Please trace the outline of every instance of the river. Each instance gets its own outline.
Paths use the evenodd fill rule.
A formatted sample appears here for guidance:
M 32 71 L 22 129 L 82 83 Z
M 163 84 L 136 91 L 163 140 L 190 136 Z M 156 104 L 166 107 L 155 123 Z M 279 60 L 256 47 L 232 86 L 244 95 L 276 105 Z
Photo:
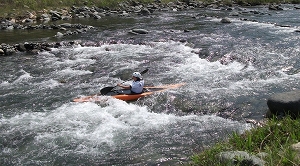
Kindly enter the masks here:
M 300 67 L 300 33 L 296 32 L 300 24 L 299 10 L 294 9 L 292 5 L 284 5 L 284 11 L 270 11 L 265 7 L 242 8 L 240 16 L 229 16 L 234 11 L 198 9 L 185 11 L 157 12 L 150 16 L 142 16 L 120 18 L 110 17 L 99 20 L 87 19 L 77 19 L 69 22 L 95 26 L 95 29 L 81 34 L 58 38 L 53 37 L 57 31 L 51 30 L 23 30 L 1 31 L 0 43 L 32 42 L 75 41 L 86 42 L 85 47 L 78 44 L 57 48 L 34 55 L 26 53 L 0 57 L 1 66 L 0 71 L 0 134 L 0 165 L 178 165 L 188 162 L 190 156 L 219 141 L 225 139 L 233 132 L 242 132 L 252 127 L 246 121 L 247 119 L 262 120 L 268 110 L 266 100 L 272 94 L 299 89 Z M 126 102 L 110 98 L 105 103 L 73 103 L 72 98 L 98 93 L 102 87 L 113 86 L 130 78 L 133 71 L 142 71 L 147 68 L 150 70 L 143 75 L 146 85 L 155 86 L 186 82 L 184 86 L 153 95 L 133 102 Z M 149 34 L 135 35 L 127 33 L 134 28 L 148 30 Z M 225 15 L 233 22 L 228 24 L 220 23 Z M 249 11 L 259 11 L 258 15 Z

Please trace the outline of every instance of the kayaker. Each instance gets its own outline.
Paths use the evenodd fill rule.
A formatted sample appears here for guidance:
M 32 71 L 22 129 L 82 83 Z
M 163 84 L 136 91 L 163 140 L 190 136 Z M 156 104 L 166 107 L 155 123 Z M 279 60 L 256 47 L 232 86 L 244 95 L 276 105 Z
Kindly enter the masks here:
M 126 89 L 130 89 L 132 93 L 141 93 L 143 92 L 144 82 L 144 81 L 141 74 L 138 72 L 134 72 L 132 75 L 132 79 L 133 79 L 132 83 L 129 85 L 124 85 L 120 83 L 116 85 L 118 85 L 118 86 L 123 88 Z

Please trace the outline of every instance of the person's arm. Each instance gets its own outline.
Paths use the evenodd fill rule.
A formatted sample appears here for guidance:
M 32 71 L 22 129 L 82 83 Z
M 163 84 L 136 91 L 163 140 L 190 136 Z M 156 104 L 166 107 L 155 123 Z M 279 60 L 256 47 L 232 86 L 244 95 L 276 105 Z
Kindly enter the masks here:
M 118 85 L 118 86 L 123 88 L 126 89 L 131 89 L 131 86 L 129 85 L 124 85 L 120 83 L 116 85 Z

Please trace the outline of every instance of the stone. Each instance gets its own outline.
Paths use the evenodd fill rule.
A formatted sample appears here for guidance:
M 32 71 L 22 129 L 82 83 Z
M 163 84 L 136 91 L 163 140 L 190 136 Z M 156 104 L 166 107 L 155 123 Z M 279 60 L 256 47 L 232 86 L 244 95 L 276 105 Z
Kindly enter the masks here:
M 292 143 L 291 148 L 296 151 L 300 152 L 300 142 L 299 142 L 295 144 L 293 144 Z
M 267 104 L 271 113 L 275 115 L 281 115 L 283 116 L 287 115 L 291 115 L 291 117 L 298 117 L 300 114 L 300 90 L 296 90 L 294 91 L 281 93 L 275 94 L 268 99 Z
M 147 30 L 143 29 L 132 29 L 133 32 L 140 34 L 145 34 L 149 33 Z
M 299 160 L 300 158 L 300 142 L 296 143 L 291 145 L 291 150 L 292 148 L 295 152 L 296 150 L 296 153 L 295 158 Z
M 19 51 L 24 52 L 26 51 L 26 49 L 24 45 L 24 44 L 21 43 L 16 45 L 16 49 Z
M 9 26 L 5 29 L 9 30 L 13 30 L 14 28 L 14 26 L 12 25 L 10 26 Z
M 5 55 L 9 55 L 8 56 L 12 55 L 16 53 L 14 49 L 12 48 L 7 48 L 5 51 L 4 49 Z
M 231 20 L 229 18 L 225 17 L 226 18 L 222 18 L 221 23 L 231 23 Z
M 59 25 L 62 27 L 67 28 L 72 28 L 72 24 L 68 23 L 64 23 Z
M 3 49 L 0 49 L 0 55 L 4 55 L 5 53 Z
M 60 38 L 64 36 L 64 34 L 60 32 L 56 32 L 58 33 L 55 35 L 55 37 Z
M 236 165 L 251 166 L 264 166 L 265 163 L 266 162 L 261 159 L 253 155 L 251 155 L 244 151 L 225 151 L 227 152 L 223 152 L 219 153 L 218 157 L 221 163 L 223 163 L 229 166 L 232 165 L 232 166 Z

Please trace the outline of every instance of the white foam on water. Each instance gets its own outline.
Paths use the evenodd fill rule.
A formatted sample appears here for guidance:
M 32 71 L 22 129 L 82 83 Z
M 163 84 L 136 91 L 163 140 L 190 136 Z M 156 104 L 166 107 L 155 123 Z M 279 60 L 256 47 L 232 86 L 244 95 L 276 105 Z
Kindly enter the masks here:
M 289 59 L 290 57 L 282 58 L 282 54 L 269 56 L 267 50 L 261 51 L 259 55 L 256 55 L 258 61 L 265 61 L 269 63 L 269 67 L 254 66 L 250 61 L 247 65 L 234 60 L 226 65 L 221 64 L 219 61 L 214 62 L 210 62 L 204 59 L 199 58 L 198 54 L 190 53 L 193 49 L 182 43 L 171 42 L 167 43 L 161 43 L 157 43 L 157 47 L 161 53 L 165 58 L 163 61 L 164 68 L 170 68 L 164 72 L 160 73 L 159 76 L 163 80 L 169 78 L 176 78 L 176 82 L 186 82 L 187 84 L 181 88 L 186 90 L 193 94 L 198 93 L 207 93 L 216 96 L 220 94 L 223 96 L 229 96 L 243 92 L 243 95 L 250 94 L 254 91 L 259 92 L 267 90 L 267 87 L 277 84 L 283 85 L 288 80 L 290 80 L 291 76 L 281 71 L 281 68 L 277 68 L 271 69 L 273 63 L 278 63 L 278 61 Z M 251 50 L 236 50 L 240 52 L 233 51 L 231 54 L 243 54 L 239 56 L 248 56 L 252 54 L 252 51 L 259 52 L 260 46 L 251 48 Z M 165 46 L 169 47 L 169 52 L 162 49 Z M 273 70 L 272 75 L 268 76 L 269 70 Z M 299 77 L 299 75 L 292 76 L 295 77 Z M 264 56 L 260 55 L 264 53 Z
M 10 86 L 11 84 L 7 81 L 2 81 L 0 85 L 2 87 Z
M 13 81 L 13 84 L 16 84 L 26 82 L 32 78 L 33 78 L 30 73 L 27 72 L 23 70 L 19 71 L 24 74 L 22 74 L 22 75 L 17 78 L 17 79 Z
M 111 78 L 110 75 L 118 74 L 120 71 L 137 68 L 145 63 L 147 67 L 155 65 L 156 68 L 164 68 L 165 72 L 160 72 L 155 74 L 154 84 L 160 84 L 173 83 L 175 82 L 164 82 L 170 78 L 174 78 L 176 82 L 187 82 L 187 84 L 182 88 L 194 94 L 199 93 L 217 94 L 228 95 L 242 92 L 246 95 L 248 93 L 254 93 L 251 91 L 264 91 L 264 88 L 276 83 L 282 84 L 291 77 L 281 71 L 282 68 L 276 68 L 272 69 L 275 74 L 261 77 L 261 75 L 267 75 L 270 66 L 271 68 L 273 63 L 278 63 L 278 61 L 289 60 L 289 57 L 282 53 L 281 54 L 270 52 L 272 49 L 265 49 L 260 45 L 253 45 L 250 47 L 234 47 L 234 50 L 224 56 L 244 58 L 255 56 L 256 61 L 268 63 L 260 66 L 255 66 L 250 61 L 247 65 L 234 60 L 223 66 L 219 61 L 214 62 L 210 62 L 204 59 L 199 58 L 197 54 L 192 53 L 192 51 L 197 52 L 186 43 L 171 41 L 166 42 L 153 42 L 146 45 L 118 44 L 108 45 L 104 45 L 100 47 L 79 47 L 71 49 L 56 50 L 65 52 L 66 55 L 73 55 L 73 58 L 65 60 L 67 63 L 65 69 L 53 72 L 60 76 L 71 76 L 91 74 L 93 72 L 86 70 L 81 70 L 73 69 L 74 64 L 88 66 L 99 61 L 104 62 L 101 64 L 115 64 L 110 68 L 116 68 L 107 72 L 103 70 L 104 75 L 94 80 L 99 86 L 104 79 L 106 84 L 114 85 L 121 81 L 119 78 Z M 212 34 L 203 38 L 203 41 L 221 43 L 233 38 L 227 34 Z M 246 22 L 242 21 L 236 21 L 243 24 L 250 24 L 260 26 L 270 27 L 270 24 Z M 217 49 L 222 49 L 223 44 L 216 44 L 212 46 Z M 81 84 L 74 88 L 85 87 Z M 63 62 L 52 59 L 58 63 L 63 64 Z M 93 57 L 97 60 L 88 60 Z M 112 82 L 107 82 L 109 77 Z M 89 86 L 94 86 L 91 82 Z
M 29 112 L 9 118 L 0 118 L 1 126 L 10 126 L 5 132 L 5 136 L 13 134 L 17 131 L 24 133 L 34 133 L 34 139 L 30 146 L 47 147 L 48 150 L 38 152 L 39 150 L 33 147 L 27 148 L 32 154 L 37 153 L 43 153 L 54 152 L 59 154 L 78 153 L 106 154 L 113 150 L 118 146 L 135 144 L 130 138 L 146 135 L 153 130 L 166 133 L 168 138 L 172 136 L 170 131 L 177 130 L 177 124 L 184 126 L 195 126 L 193 127 L 186 127 L 182 137 L 189 137 L 190 133 L 198 132 L 201 136 L 201 132 L 216 128 L 234 128 L 238 131 L 242 132 L 251 126 L 215 116 L 200 116 L 196 115 L 176 116 L 172 114 L 154 113 L 145 106 L 141 106 L 125 102 L 117 99 L 109 98 L 106 103 L 98 104 L 90 102 L 84 103 L 67 103 L 56 109 L 51 111 L 41 112 Z M 74 148 L 67 150 L 70 145 Z M 9 151 L 6 153 L 14 153 Z
M 52 89 L 61 85 L 63 85 L 56 80 L 51 79 L 49 80 L 45 80 L 39 83 L 34 83 L 34 86 L 38 86 L 39 88 L 39 90 L 44 89 Z
M 92 48 L 83 47 L 79 47 L 77 48 L 73 48 L 71 49 L 69 48 L 55 49 L 50 52 L 43 52 L 39 54 L 42 55 L 43 55 L 45 60 L 44 59 L 45 63 L 46 64 L 52 67 L 75 67 L 80 65 L 84 65 L 87 66 L 95 63 L 96 60 L 92 59 L 91 59 L 94 55 L 95 57 L 95 50 L 99 50 L 99 49 L 91 47 Z M 60 54 L 60 56 L 56 56 L 56 54 Z
M 233 28 L 236 29 L 242 29 L 239 27 L 243 26 L 247 26 L 247 29 L 251 30 L 254 29 L 263 29 L 259 32 L 264 32 L 262 31 L 266 29 L 267 30 L 266 34 L 267 33 L 278 35 L 290 34 L 298 30 L 298 28 L 292 26 L 288 27 L 277 25 L 274 23 L 267 22 L 263 22 L 251 21 L 252 20 L 247 21 L 243 21 L 239 19 L 235 18 L 230 18 L 231 24 L 229 24 L 229 26 L 234 25 Z M 214 18 L 210 20 L 214 22 L 219 22 L 222 20 L 218 18 Z
M 95 60 L 89 59 L 85 59 L 82 58 L 78 59 L 68 59 L 61 61 L 56 62 L 55 65 L 60 66 L 69 66 L 69 67 L 73 66 L 77 66 L 79 64 L 89 65 L 95 63 Z
M 83 70 L 77 70 L 70 68 L 65 68 L 65 69 L 58 71 L 53 72 L 60 76 L 75 76 L 82 75 L 91 74 L 94 72 Z

